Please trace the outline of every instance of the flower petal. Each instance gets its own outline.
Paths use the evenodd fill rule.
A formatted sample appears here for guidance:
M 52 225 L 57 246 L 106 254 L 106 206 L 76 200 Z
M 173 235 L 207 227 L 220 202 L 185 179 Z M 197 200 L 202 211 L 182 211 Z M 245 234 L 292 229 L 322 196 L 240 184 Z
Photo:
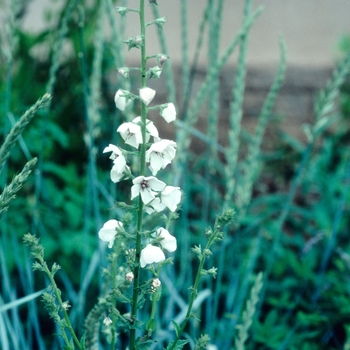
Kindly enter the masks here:
M 101 240 L 109 243 L 108 247 L 111 248 L 115 239 L 115 237 L 117 233 L 117 228 L 121 228 L 123 227 L 123 223 L 119 221 L 112 219 L 113 220 L 108 220 L 99 231 L 98 235 Z
M 114 165 L 111 170 L 110 173 L 110 177 L 112 182 L 116 183 L 120 181 L 120 179 L 124 176 L 123 172 L 120 172 L 115 165 Z
M 113 162 L 114 163 L 113 168 L 120 173 L 121 173 L 125 170 L 126 164 L 126 160 L 124 156 L 122 155 L 118 156 Z
M 177 243 L 176 238 L 169 233 L 169 231 L 163 228 L 159 228 L 156 232 L 157 236 L 163 239 L 160 242 L 160 243 L 163 248 L 169 252 L 174 252 L 177 248 Z
M 140 126 L 136 124 L 131 122 L 121 124 L 116 131 L 119 132 L 122 138 L 124 139 L 125 143 L 137 148 L 140 146 L 138 145 L 142 143 L 142 132 Z
M 159 212 L 160 212 L 166 208 L 166 206 L 162 203 L 161 202 L 159 198 L 157 197 L 150 203 L 148 205 L 145 209 L 148 214 L 152 214 L 154 211 Z
M 131 200 L 138 196 L 139 195 L 141 190 L 141 186 L 138 184 L 134 184 L 131 188 Z
M 110 152 L 112 152 L 110 159 L 115 160 L 118 156 L 122 155 L 122 153 L 120 149 L 116 146 L 112 144 L 109 144 L 109 146 L 105 147 L 103 151 L 103 153 Z
M 165 260 L 165 256 L 162 250 L 158 247 L 154 246 L 150 244 L 147 244 L 145 248 L 141 250 L 140 261 L 140 265 L 143 269 L 147 264 L 157 263 Z
M 141 197 L 144 204 L 148 204 L 149 203 L 154 199 L 155 199 L 156 192 L 153 191 L 149 189 L 145 189 L 140 192 L 141 193 Z
M 164 189 L 166 186 L 167 185 L 163 182 L 159 180 L 155 177 L 153 176 L 149 176 L 151 177 L 145 177 L 145 180 L 148 181 L 149 187 L 153 190 L 158 192 L 164 190 Z
M 177 205 L 180 203 L 181 199 L 181 191 L 179 187 L 167 186 L 166 186 L 162 192 L 161 195 L 161 202 L 165 205 L 173 212 L 177 209 Z

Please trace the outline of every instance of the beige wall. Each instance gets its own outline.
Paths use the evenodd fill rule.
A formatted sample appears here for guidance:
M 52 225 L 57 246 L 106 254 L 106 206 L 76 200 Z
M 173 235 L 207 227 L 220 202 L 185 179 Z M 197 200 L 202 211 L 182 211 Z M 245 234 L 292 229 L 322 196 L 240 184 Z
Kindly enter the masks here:
M 253 28 L 251 32 L 251 41 L 249 53 L 249 63 L 257 66 L 274 64 L 278 61 L 279 53 L 278 43 L 280 32 L 284 35 L 288 50 L 288 60 L 290 64 L 313 66 L 331 65 L 334 61 L 336 50 L 336 45 L 341 34 L 350 34 L 350 0 L 254 0 L 254 8 L 263 5 L 265 9 Z M 160 13 L 167 17 L 168 22 L 164 27 L 168 38 L 170 54 L 174 63 L 179 62 L 181 55 L 180 25 L 180 0 L 158 0 Z M 226 47 L 239 27 L 242 17 L 243 0 L 225 0 L 224 22 L 222 34 L 222 48 Z M 53 5 L 51 0 L 32 0 L 24 26 L 32 30 L 42 27 L 42 20 L 44 9 L 59 5 L 63 1 L 55 0 Z M 199 22 L 206 0 L 188 0 L 189 8 L 189 18 L 191 26 L 188 39 L 192 49 L 198 33 Z M 130 36 L 138 34 L 138 27 L 131 22 L 137 21 L 135 15 L 130 17 L 129 30 Z M 130 0 L 130 6 L 135 8 L 138 4 L 138 0 Z M 158 51 L 156 46 L 149 49 Z M 205 64 L 205 58 L 201 62 Z

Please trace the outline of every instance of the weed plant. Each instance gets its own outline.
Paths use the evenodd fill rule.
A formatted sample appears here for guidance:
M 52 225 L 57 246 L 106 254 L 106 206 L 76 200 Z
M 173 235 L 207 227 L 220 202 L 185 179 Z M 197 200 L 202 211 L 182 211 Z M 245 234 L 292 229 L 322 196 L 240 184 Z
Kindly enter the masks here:
M 347 49 L 324 90 L 315 99 L 313 124 L 305 125 L 306 143 L 282 132 L 275 149 L 265 150 L 266 127 L 274 116 L 273 107 L 282 84 L 286 67 L 285 41 L 280 40 L 281 55 L 275 78 L 263 104 L 253 133 L 246 131 L 242 124 L 250 29 L 263 11 L 250 0 L 245 1 L 241 27 L 224 50 L 220 50 L 224 0 L 205 1 L 196 43 L 188 42 L 188 1 L 181 0 L 181 76 L 177 76 L 168 53 L 162 11 L 166 6 L 164 0 L 116 1 L 109 0 L 91 1 L 68 0 L 59 12 L 51 13 L 55 20 L 50 28 L 34 36 L 20 29 L 20 21 L 26 9 L 26 1 L 15 0 L 7 5 L 8 21 L 2 26 L 0 71 L 2 144 L 0 154 L 2 192 L 0 202 L 1 227 L 0 256 L 0 349 L 218 349 L 350 349 L 349 271 L 350 267 L 349 224 L 350 179 L 348 97 L 346 79 L 350 69 L 350 53 Z M 229 129 L 222 136 L 219 97 L 220 74 L 235 51 L 237 58 L 230 108 Z M 203 83 L 195 89 L 199 55 L 207 55 L 208 66 Z M 204 107 L 206 112 L 206 132 L 200 132 L 197 127 Z M 148 42 L 159 41 L 159 52 L 149 52 Z M 201 154 L 194 153 L 190 143 L 204 144 Z M 131 23 L 140 36 L 130 37 L 127 23 Z M 189 46 L 196 48 L 191 59 Z M 282 172 L 286 167 L 289 171 L 288 178 Z M 203 52 L 205 41 L 209 52 Z M 22 246 L 23 237 L 29 249 Z

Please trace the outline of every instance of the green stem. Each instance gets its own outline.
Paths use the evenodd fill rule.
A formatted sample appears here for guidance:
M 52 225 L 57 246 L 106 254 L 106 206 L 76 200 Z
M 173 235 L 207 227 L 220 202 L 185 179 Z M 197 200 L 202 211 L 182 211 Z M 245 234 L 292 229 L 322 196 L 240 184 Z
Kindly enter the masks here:
M 151 310 L 150 321 L 156 322 L 155 321 L 155 315 L 157 306 L 158 298 L 154 296 L 153 295 L 152 306 Z M 148 332 L 148 338 L 151 338 L 153 331 L 153 329 L 149 329 Z M 157 293 L 157 292 L 158 291 L 154 292 Z
M 143 213 L 143 203 L 140 194 L 139 199 L 137 221 L 136 244 L 136 249 L 134 273 L 133 290 L 132 301 L 131 320 L 134 321 L 137 317 L 137 303 L 139 295 L 139 274 L 140 266 L 141 240 Z M 139 10 L 140 18 L 140 28 L 142 40 L 143 40 L 141 48 L 141 82 L 142 88 L 146 86 L 146 50 L 145 29 L 146 31 L 144 12 L 144 0 L 140 0 Z M 146 163 L 145 159 L 146 149 L 146 125 L 147 109 L 145 104 L 141 101 L 141 126 L 143 141 L 140 151 L 140 176 L 144 176 Z M 136 330 L 133 326 L 130 330 L 130 350 L 135 350 L 136 344 Z
M 66 327 L 69 331 L 76 345 L 80 350 L 84 350 L 84 349 L 75 333 L 66 310 L 63 306 L 63 302 L 61 298 L 61 293 L 57 286 L 53 276 L 46 263 L 43 259 L 39 259 L 41 260 L 41 264 L 50 280 L 53 290 L 60 306 L 66 323 Z M 70 343 L 67 337 L 63 328 L 64 327 L 61 327 L 62 333 L 62 335 L 65 340 L 66 344 L 70 347 Z
M 114 249 L 115 252 L 113 256 L 112 265 L 112 276 L 116 276 L 117 274 L 117 253 L 119 250 L 119 241 Z M 111 338 L 110 349 L 112 350 L 115 348 L 116 338 L 116 328 L 115 326 L 111 328 L 111 333 L 112 331 Z M 116 278 L 113 278 L 112 281 L 112 290 L 116 289 L 117 287 Z M 118 318 L 114 315 L 112 315 L 113 325 L 116 325 L 117 319 Z M 117 302 L 115 302 L 115 306 L 117 309 Z
M 212 235 L 208 241 L 204 250 L 200 258 L 200 263 L 197 272 L 194 285 L 191 287 L 192 291 L 190 295 L 190 299 L 186 315 L 184 320 L 181 325 L 176 337 L 171 346 L 169 350 L 174 350 L 176 347 L 177 342 L 179 341 L 182 334 L 187 324 L 191 317 L 193 305 L 196 298 L 197 298 L 198 292 L 198 288 L 204 264 L 207 257 L 207 256 L 204 252 L 209 249 L 211 245 L 215 242 L 216 235 L 217 231 L 212 234 Z

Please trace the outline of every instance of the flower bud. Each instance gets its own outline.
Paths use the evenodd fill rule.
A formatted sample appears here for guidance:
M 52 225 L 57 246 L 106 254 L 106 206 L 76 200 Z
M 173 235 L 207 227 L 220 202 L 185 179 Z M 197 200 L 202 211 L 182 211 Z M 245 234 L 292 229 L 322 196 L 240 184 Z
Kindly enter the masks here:
M 119 13 L 122 17 L 126 15 L 125 14 L 130 10 L 126 7 L 117 7 L 117 13 Z
M 164 17 L 159 17 L 161 18 L 157 18 L 154 22 L 160 30 L 161 29 L 162 29 L 165 22 L 166 22 L 166 18 Z
M 176 119 L 176 111 L 175 107 L 173 103 L 169 103 L 160 107 L 160 114 L 164 119 L 168 124 Z
M 127 273 L 125 277 L 126 280 L 130 282 L 132 282 L 134 278 L 134 276 L 133 271 L 132 273 L 131 271 Z
M 118 73 L 122 76 L 127 79 L 129 78 L 129 68 L 127 67 L 122 67 L 118 69 Z
M 152 287 L 155 289 L 159 288 L 161 286 L 161 282 L 158 278 L 154 278 L 156 279 L 153 279 L 152 283 Z
M 114 100 L 117 108 L 122 111 L 124 111 L 126 107 L 130 104 L 132 100 L 130 97 L 130 93 L 126 90 L 119 89 L 116 93 L 115 96 Z
M 207 274 L 210 275 L 215 279 L 217 275 L 217 268 L 215 267 L 210 268 L 212 269 L 207 270 Z
M 168 55 L 162 54 L 158 54 L 157 57 L 157 64 L 159 65 L 163 65 L 163 64 L 169 57 Z
M 109 327 L 113 322 L 110 317 L 107 316 L 104 320 L 103 322 L 106 327 Z
M 143 87 L 145 88 L 141 88 L 139 92 L 140 99 L 147 105 L 152 101 L 156 93 L 156 91 L 148 87 Z
M 72 306 L 70 306 L 68 301 L 66 301 L 62 303 L 62 310 L 63 308 L 66 312 L 70 307 Z
M 128 45 L 128 49 L 130 52 L 130 49 L 135 47 L 140 49 L 142 47 L 143 43 L 143 37 L 140 35 L 139 35 L 134 38 L 128 38 L 128 40 L 125 40 L 124 43 L 126 43 Z
M 212 252 L 208 249 L 204 249 L 203 254 L 204 252 L 204 255 L 208 257 L 208 256 L 212 255 Z
M 161 72 L 162 72 L 162 68 L 161 68 L 157 66 L 154 67 L 149 69 L 148 73 L 147 71 L 148 77 L 149 79 L 154 78 L 160 78 Z

